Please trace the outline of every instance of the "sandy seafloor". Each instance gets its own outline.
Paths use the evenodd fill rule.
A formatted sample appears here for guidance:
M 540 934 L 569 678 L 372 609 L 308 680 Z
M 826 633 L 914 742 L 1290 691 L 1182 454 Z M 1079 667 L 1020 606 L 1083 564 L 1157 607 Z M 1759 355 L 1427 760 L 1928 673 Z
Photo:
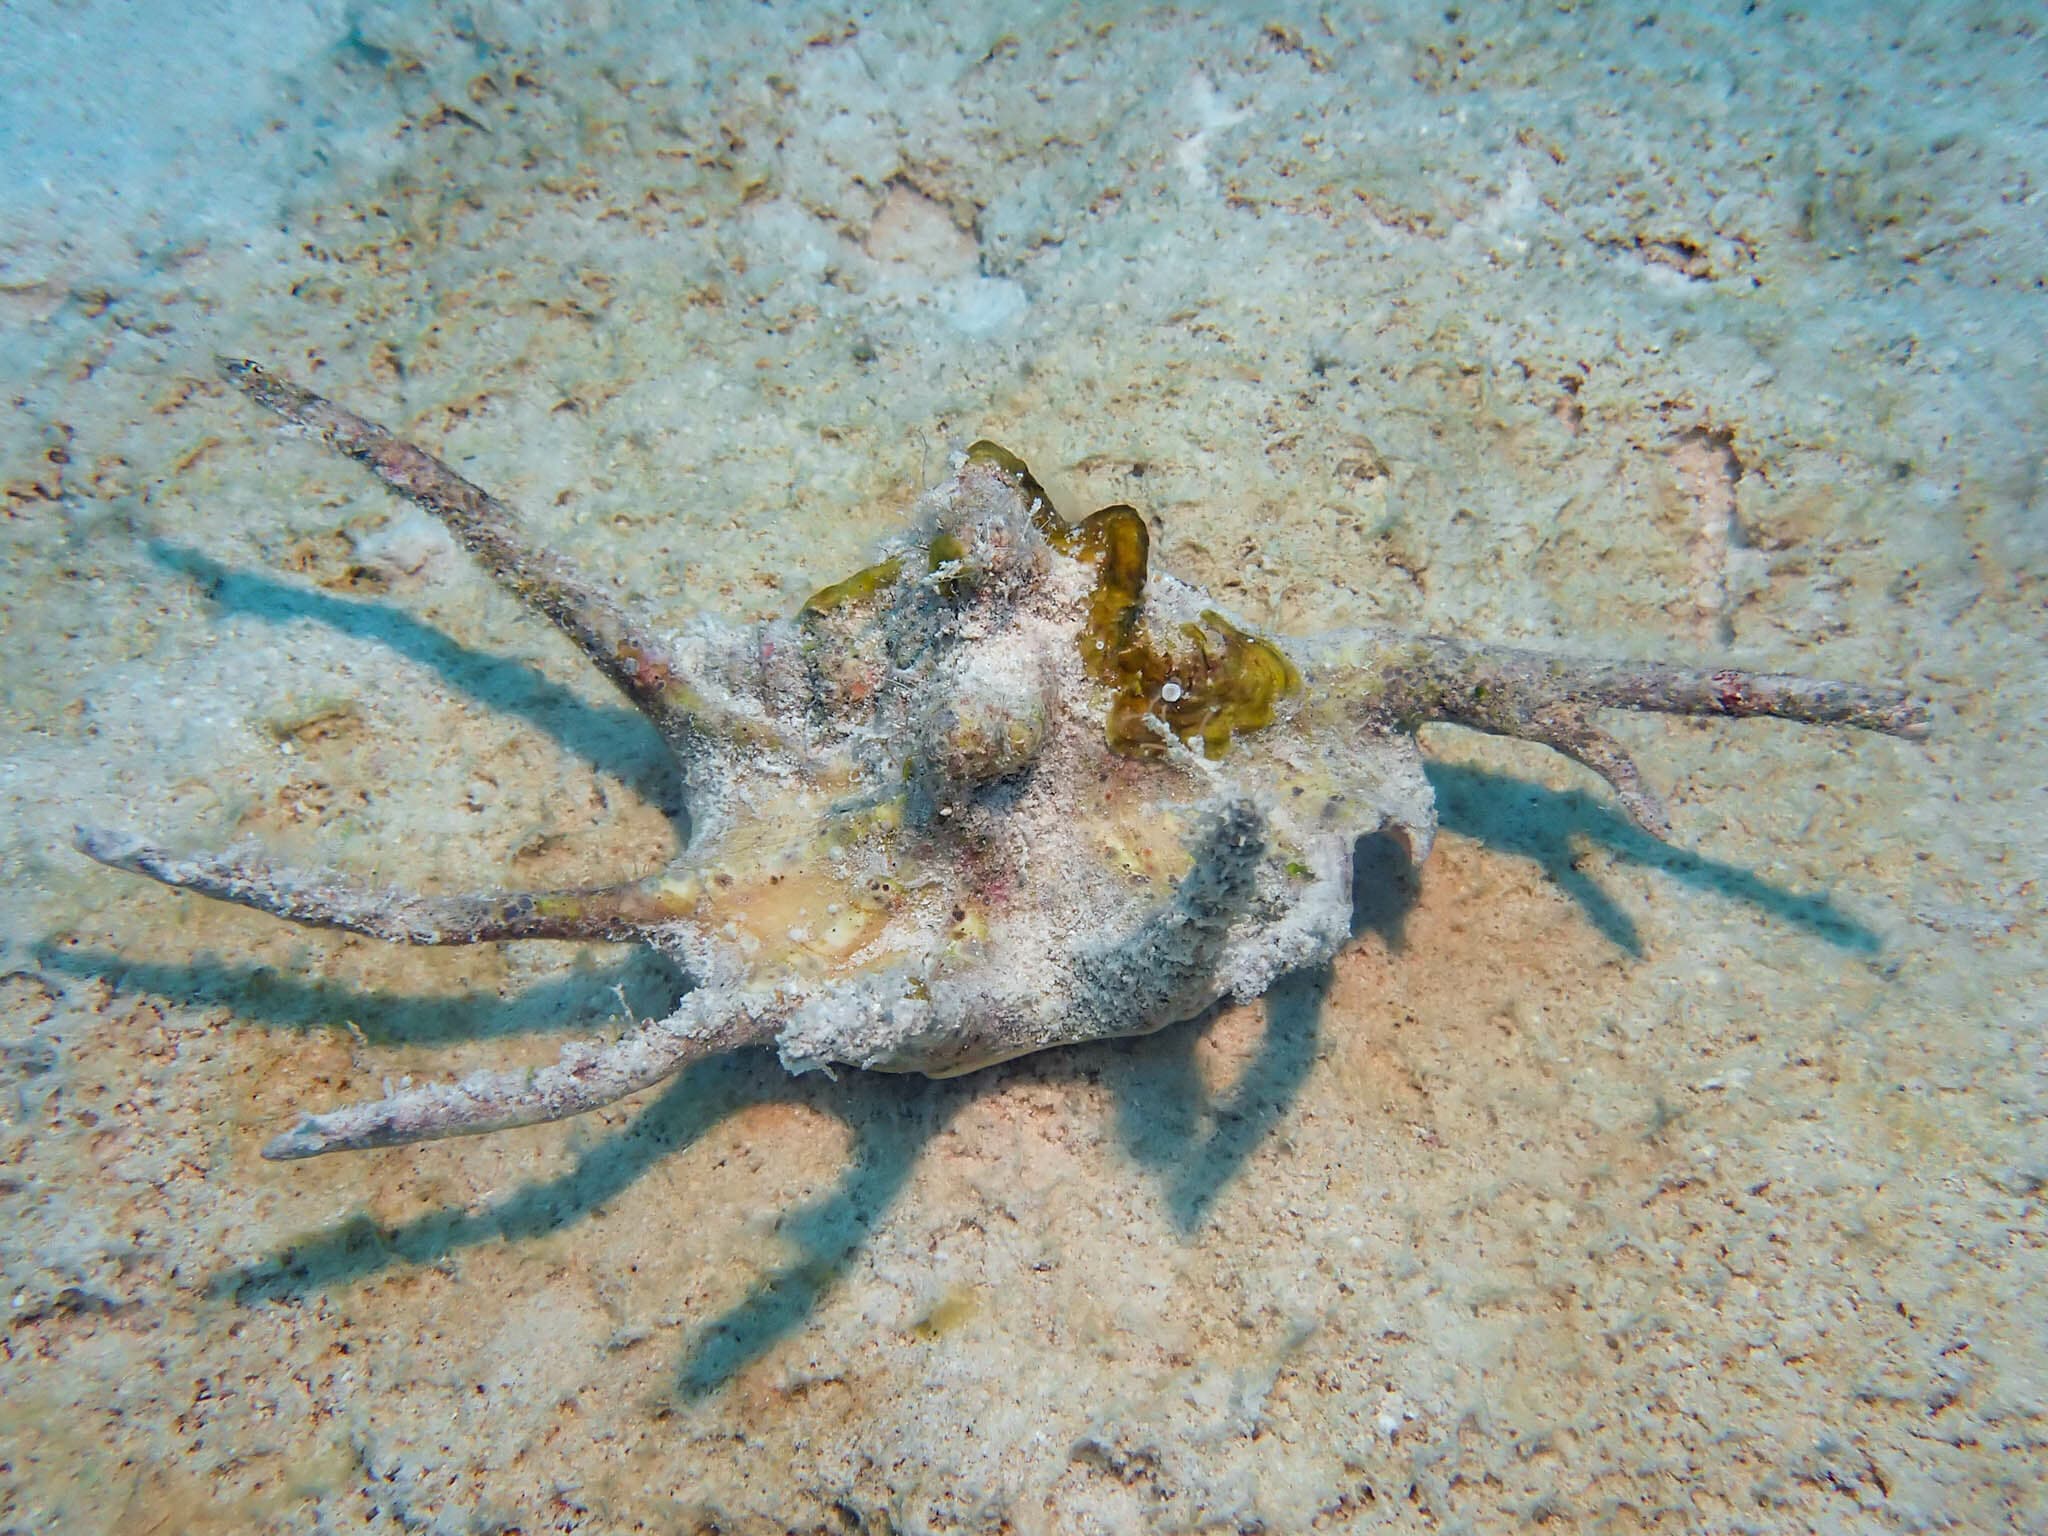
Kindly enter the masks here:
M 100 1 L 0 13 L 5 678 L 0 730 L 0 1531 L 39 1532 L 1987 1531 L 2048 1528 L 2048 1274 L 2043 867 L 2046 39 L 2029 5 L 982 7 L 119 5 Z M 972 437 L 1013 445 L 1071 510 L 1130 499 L 1153 517 L 1158 560 L 1283 632 L 1376 620 L 1579 650 L 1906 680 L 1936 701 L 1927 745 L 1777 725 L 1616 721 L 1675 811 L 1669 848 L 1631 831 L 1593 777 L 1531 746 L 1432 733 L 1444 838 L 1417 881 L 1367 869 L 1356 941 L 1327 973 L 1153 1039 L 1042 1056 L 955 1081 L 788 1078 L 765 1052 L 715 1061 L 606 1114 L 482 1139 L 274 1166 L 257 1149 L 298 1111 L 376 1095 L 384 1079 L 550 1059 L 564 1039 L 665 1007 L 680 978 L 642 953 L 592 944 L 417 952 L 298 929 L 98 869 L 68 847 L 76 820 L 213 845 L 252 835 L 295 857 L 436 889 L 563 884 L 654 870 L 674 846 L 677 789 L 650 731 L 420 515 L 265 419 L 209 375 L 212 352 L 255 356 L 410 433 L 516 503 L 552 545 L 668 614 L 772 615 L 851 568 Z

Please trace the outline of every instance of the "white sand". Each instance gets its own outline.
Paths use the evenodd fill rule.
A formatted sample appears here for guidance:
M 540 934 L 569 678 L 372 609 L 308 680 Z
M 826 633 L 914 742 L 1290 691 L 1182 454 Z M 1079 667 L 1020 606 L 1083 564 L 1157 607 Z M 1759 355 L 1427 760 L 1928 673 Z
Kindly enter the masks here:
M 494 6 L 422 20 L 411 6 L 85 6 L 0 10 L 0 372 L 7 389 L 0 741 L 0 1531 L 1144 1531 L 2037 1529 L 2048 1522 L 2043 735 L 2044 40 L 2023 7 L 1462 7 L 1077 14 L 1049 6 L 947 22 L 918 8 Z M 428 524 L 208 380 L 212 351 L 255 356 L 416 436 L 519 505 L 559 548 L 671 614 L 780 612 L 857 564 L 954 444 L 987 434 L 1019 450 L 1070 512 L 1128 499 L 1154 517 L 1159 561 L 1282 630 L 1380 619 L 1581 649 L 1908 679 L 1939 700 L 1928 746 L 1781 727 L 1618 722 L 1675 811 L 1673 851 L 1627 832 L 1595 780 L 1539 751 L 1446 733 L 1434 741 L 1447 831 L 1404 917 L 1383 891 L 1335 971 L 1198 1029 L 1021 1062 L 955 1082 L 787 1079 L 767 1056 L 726 1060 L 604 1117 L 466 1142 L 273 1167 L 256 1150 L 298 1111 L 377 1094 L 382 1080 L 552 1059 L 564 1032 L 659 1006 L 675 979 L 623 950 L 396 952 L 124 881 L 68 849 L 74 820 L 277 848 L 410 883 L 540 886 L 651 870 L 672 844 L 657 749 L 560 640 L 493 591 Z

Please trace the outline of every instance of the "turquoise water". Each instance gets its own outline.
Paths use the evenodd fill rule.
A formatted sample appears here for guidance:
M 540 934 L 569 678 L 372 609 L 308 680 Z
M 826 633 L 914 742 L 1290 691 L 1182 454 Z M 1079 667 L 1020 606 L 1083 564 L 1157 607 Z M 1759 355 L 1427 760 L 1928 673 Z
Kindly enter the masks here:
M 0 375 L 6 383 L 0 854 L 0 1531 L 702 1531 L 2027 1530 L 2043 1523 L 2041 584 L 2042 36 L 2031 7 L 1713 6 L 1046 7 L 16 5 L 0 12 Z M 665 626 L 779 616 L 862 564 L 977 437 L 1016 447 L 1063 508 L 1136 505 L 1159 564 L 1280 635 L 1373 623 L 1574 652 L 1898 681 L 1933 703 L 1928 743 L 1735 722 L 1610 721 L 1673 812 L 1669 845 L 1637 832 L 1594 776 L 1540 749 L 1434 726 L 1424 738 L 1442 837 L 1419 873 L 1379 843 L 1360 849 L 1353 939 L 1329 966 L 1150 1038 L 1052 1052 L 951 1081 L 786 1074 L 768 1051 L 734 1051 L 588 1117 L 493 1135 L 281 1164 L 258 1153 L 301 1115 L 485 1068 L 527 1068 L 670 1007 L 689 979 L 649 951 L 588 941 L 417 950 L 298 927 L 103 870 L 70 846 L 80 822 L 201 849 L 239 844 L 438 894 L 623 880 L 657 870 L 692 824 L 684 786 L 650 727 L 423 515 L 221 385 L 213 355 L 255 358 L 420 442 L 508 501 L 545 544 Z

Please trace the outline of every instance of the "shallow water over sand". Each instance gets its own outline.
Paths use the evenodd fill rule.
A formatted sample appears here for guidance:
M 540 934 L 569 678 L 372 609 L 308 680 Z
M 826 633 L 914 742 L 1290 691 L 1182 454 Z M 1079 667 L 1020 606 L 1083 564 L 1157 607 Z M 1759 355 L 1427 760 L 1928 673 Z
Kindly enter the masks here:
M 2021 6 L 1922 16 L 1894 6 L 1203 11 L 573 6 L 82 7 L 1 15 L 0 322 L 5 322 L 0 725 L 0 1531 L 1195 1531 L 2040 1527 L 2048 1414 L 2043 1243 L 2042 620 L 2043 40 Z M 439 891 L 628 878 L 660 867 L 685 810 L 651 731 L 429 521 L 214 382 L 213 353 L 255 357 L 407 433 L 505 497 L 564 554 L 670 617 L 779 614 L 851 569 L 975 437 L 1014 445 L 1064 506 L 1137 505 L 1160 563 L 1283 633 L 1375 621 L 1572 650 L 1906 681 L 1937 703 L 1928 744 L 1762 723 L 1612 722 L 1673 808 L 1672 846 L 1633 831 L 1592 776 L 1535 748 L 1438 729 L 1427 740 L 1444 836 L 1417 880 L 1368 858 L 1352 946 L 1262 1002 L 1150 1038 L 1035 1057 L 948 1082 L 786 1076 L 767 1052 L 721 1058 L 599 1116 L 476 1139 L 273 1166 L 257 1150 L 299 1112 L 377 1095 L 384 1080 L 551 1061 L 564 1040 L 667 1007 L 682 979 L 638 950 L 541 942 L 435 952 L 306 931 L 105 872 L 70 849 L 77 821 L 211 846 L 250 836 L 294 858 Z

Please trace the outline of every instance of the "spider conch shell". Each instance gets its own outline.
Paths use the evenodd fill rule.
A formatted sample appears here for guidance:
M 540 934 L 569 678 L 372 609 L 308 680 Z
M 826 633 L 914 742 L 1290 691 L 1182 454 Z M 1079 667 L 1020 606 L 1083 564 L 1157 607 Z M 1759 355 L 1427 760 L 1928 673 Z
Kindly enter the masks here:
M 713 751 L 697 775 L 717 831 L 745 838 L 761 807 L 739 784 L 776 781 L 777 823 L 812 822 L 819 844 L 778 866 L 772 903 L 787 942 L 750 948 L 746 967 L 798 971 L 816 993 L 776 1042 L 792 1069 L 838 1064 L 949 1075 L 1052 1045 L 1150 1031 L 1198 1013 L 1225 996 L 1255 997 L 1281 973 L 1328 958 L 1350 935 L 1352 851 L 1359 838 L 1392 826 L 1419 861 L 1435 833 L 1432 795 L 1412 736 L 1368 730 L 1319 702 L 1287 663 L 1266 724 L 1231 729 L 1226 658 L 1264 645 L 1180 581 L 1137 565 L 1122 572 L 1126 605 L 1103 599 L 1113 559 L 1083 533 L 1107 513 L 1072 528 L 1052 517 L 1028 471 L 998 450 L 978 450 L 922 499 L 912 528 L 874 567 L 819 594 L 789 625 L 730 635 L 700 669 L 732 681 L 734 705 L 760 709 L 779 733 L 818 758 L 854 766 L 826 783 L 795 754 Z M 821 925 L 857 906 L 872 913 L 856 944 L 821 953 Z M 724 971 L 740 964 L 716 934 L 679 945 L 689 963 Z M 747 688 L 765 653 L 788 659 L 781 683 Z
M 1128 505 L 1065 521 L 1021 459 L 988 441 L 967 449 L 880 561 L 816 593 L 794 619 L 741 629 L 708 621 L 667 637 L 523 531 L 507 507 L 415 444 L 250 362 L 222 359 L 222 373 L 253 400 L 356 460 L 444 521 L 505 587 L 562 629 L 659 730 L 688 778 L 695 832 L 660 874 L 566 891 L 421 896 L 276 864 L 255 850 L 181 855 L 125 832 L 80 828 L 77 847 L 105 864 L 297 921 L 413 944 L 461 944 L 522 938 L 641 940 L 679 956 L 697 984 L 671 1012 L 606 1045 L 569 1045 L 555 1066 L 400 1089 L 381 1100 L 308 1116 L 264 1149 L 276 1159 L 482 1132 L 579 1114 L 647 1087 L 707 1053 L 771 1042 L 795 1071 L 844 1065 L 949 1075 L 1049 1047 L 1154 1030 L 1327 958 L 1348 938 L 1355 844 L 1386 830 L 1420 863 L 1436 827 L 1415 733 L 1434 720 L 1543 743 L 1599 773 L 1645 833 L 1666 836 L 1670 818 L 1623 746 L 1594 719 L 1603 709 L 1790 719 L 1920 738 L 1930 711 L 1903 689 L 1733 669 L 1579 658 L 1365 628 L 1279 644 L 1243 628 L 1182 582 L 1150 570 L 1147 523 Z

